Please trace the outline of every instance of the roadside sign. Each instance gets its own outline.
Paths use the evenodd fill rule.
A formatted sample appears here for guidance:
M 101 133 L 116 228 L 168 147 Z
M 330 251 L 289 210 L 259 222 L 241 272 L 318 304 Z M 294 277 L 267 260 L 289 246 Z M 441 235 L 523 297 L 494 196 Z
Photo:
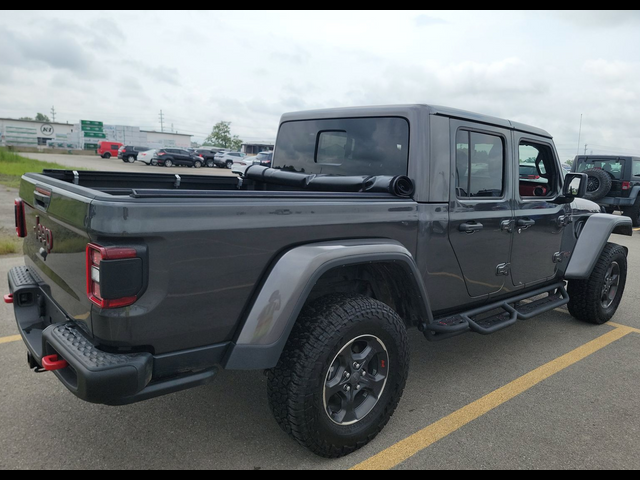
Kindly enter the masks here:
M 105 133 L 97 132 L 89 132 L 85 131 L 84 133 L 84 137 L 87 138 L 106 138 L 106 134 Z
M 103 128 L 98 126 L 81 125 L 81 130 L 87 132 L 87 131 L 92 132 L 103 132 Z
M 90 126 L 103 127 L 103 122 L 98 121 L 82 120 L 81 119 L 80 124 L 83 126 Z

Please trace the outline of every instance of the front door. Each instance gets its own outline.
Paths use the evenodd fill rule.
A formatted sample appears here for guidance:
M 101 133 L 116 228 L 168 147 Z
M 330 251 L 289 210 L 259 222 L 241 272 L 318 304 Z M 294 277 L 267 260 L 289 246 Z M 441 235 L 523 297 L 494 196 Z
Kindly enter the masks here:
M 514 133 L 515 154 L 519 161 L 515 197 L 515 225 L 512 250 L 511 265 L 513 285 L 517 287 L 523 287 L 551 279 L 555 276 L 559 262 L 567 260 L 561 249 L 562 238 L 566 226 L 570 221 L 570 205 L 555 204 L 554 200 L 561 194 L 562 171 L 552 144 L 548 139 L 522 134 Z
M 489 126 L 480 128 L 475 124 L 451 120 L 452 133 L 455 143 L 452 147 L 455 153 L 454 176 L 450 196 L 449 238 L 464 277 L 469 296 L 476 298 L 499 292 L 509 285 L 511 240 L 513 228 L 511 165 L 512 151 L 507 147 L 511 133 L 507 130 Z

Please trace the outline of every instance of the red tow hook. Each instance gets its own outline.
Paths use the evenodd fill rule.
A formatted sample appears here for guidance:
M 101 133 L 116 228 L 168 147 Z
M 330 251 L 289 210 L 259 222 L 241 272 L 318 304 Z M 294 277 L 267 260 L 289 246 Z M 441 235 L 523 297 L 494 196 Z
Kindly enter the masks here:
M 4 298 L 4 302 L 8 304 L 12 304 L 13 302 L 13 294 L 5 294 L 3 298 Z
M 57 355 L 50 355 L 42 358 L 42 367 L 47 371 L 53 371 L 62 369 L 67 368 L 68 364 L 64 359 L 59 360 Z

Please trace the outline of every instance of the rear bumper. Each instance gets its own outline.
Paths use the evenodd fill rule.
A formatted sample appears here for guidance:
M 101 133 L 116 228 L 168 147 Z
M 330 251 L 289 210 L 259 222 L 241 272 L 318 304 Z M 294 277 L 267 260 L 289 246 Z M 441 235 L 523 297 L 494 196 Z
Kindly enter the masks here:
M 597 201 L 597 203 L 605 205 L 616 206 L 632 206 L 635 201 L 634 197 L 625 198 L 619 197 L 605 197 Z
M 111 353 L 104 351 L 79 323 L 69 318 L 48 295 L 46 286 L 38 276 L 27 267 L 21 266 L 10 270 L 8 274 L 9 289 L 13 297 L 14 312 L 21 336 L 34 362 L 41 366 L 43 357 L 54 355 L 67 362 L 67 367 L 52 372 L 73 393 L 81 399 L 93 403 L 112 405 L 121 405 L 133 403 L 208 383 L 213 380 L 219 369 L 219 364 L 229 346 L 225 344 L 164 355 L 153 355 L 147 352 L 131 353 Z

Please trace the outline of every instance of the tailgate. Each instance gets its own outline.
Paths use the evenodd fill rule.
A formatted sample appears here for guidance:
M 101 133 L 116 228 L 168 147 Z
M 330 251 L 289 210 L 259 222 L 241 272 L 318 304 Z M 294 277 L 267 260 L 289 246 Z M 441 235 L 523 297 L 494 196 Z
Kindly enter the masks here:
M 20 197 L 24 203 L 26 234 L 23 245 L 26 265 L 35 270 L 48 287 L 45 291 L 69 317 L 82 322 L 90 322 L 91 303 L 86 294 L 86 246 L 89 240 L 85 225 L 92 199 L 46 183 L 23 177 L 20 188 Z

